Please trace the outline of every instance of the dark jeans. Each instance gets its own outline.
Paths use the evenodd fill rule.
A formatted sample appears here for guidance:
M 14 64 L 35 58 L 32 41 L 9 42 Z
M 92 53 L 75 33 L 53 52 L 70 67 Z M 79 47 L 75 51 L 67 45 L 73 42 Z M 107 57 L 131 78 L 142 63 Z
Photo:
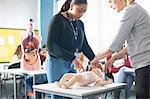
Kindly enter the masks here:
M 147 66 L 139 69 L 138 69 L 134 72 L 136 72 L 136 80 L 135 78 L 136 86 L 136 99 L 150 99 L 150 65 Z
M 47 79 L 46 74 L 41 74 L 43 75 L 36 75 L 35 78 L 35 83 L 38 84 L 43 84 L 48 82 Z M 27 92 L 30 90 L 32 90 L 33 81 L 33 77 L 29 77 L 26 81 Z

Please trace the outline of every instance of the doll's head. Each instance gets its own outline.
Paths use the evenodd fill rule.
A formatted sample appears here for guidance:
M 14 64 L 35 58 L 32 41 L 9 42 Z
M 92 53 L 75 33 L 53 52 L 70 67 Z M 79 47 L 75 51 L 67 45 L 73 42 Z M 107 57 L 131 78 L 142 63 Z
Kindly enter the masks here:
M 27 63 L 31 65 L 35 64 L 38 58 L 37 51 L 36 49 L 32 48 L 28 47 L 30 48 L 25 49 L 24 58 L 24 59 Z

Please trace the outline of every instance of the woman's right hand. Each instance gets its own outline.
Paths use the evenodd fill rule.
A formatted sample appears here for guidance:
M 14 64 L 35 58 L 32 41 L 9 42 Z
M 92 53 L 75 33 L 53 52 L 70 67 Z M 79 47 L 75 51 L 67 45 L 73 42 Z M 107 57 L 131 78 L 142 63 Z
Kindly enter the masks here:
M 115 59 L 116 58 L 112 57 L 107 61 L 106 62 L 105 66 L 104 71 L 108 71 L 107 70 L 111 71 L 111 67 L 112 67 L 115 60 Z
M 97 64 L 99 64 L 99 60 L 96 56 L 90 63 L 91 68 L 97 67 Z

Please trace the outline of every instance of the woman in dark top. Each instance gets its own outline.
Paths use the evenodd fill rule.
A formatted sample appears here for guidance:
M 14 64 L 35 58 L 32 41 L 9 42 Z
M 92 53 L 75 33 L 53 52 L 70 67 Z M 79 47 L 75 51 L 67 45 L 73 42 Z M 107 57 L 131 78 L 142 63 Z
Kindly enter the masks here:
M 64 4 L 60 12 L 53 17 L 50 22 L 49 27 L 48 35 L 47 44 L 48 55 L 45 62 L 46 63 L 48 82 L 50 82 L 59 81 L 63 74 L 69 72 L 71 63 L 74 62 L 76 63 L 78 61 L 77 59 L 81 51 L 82 52 L 83 52 L 86 57 L 90 60 L 92 60 L 95 56 L 93 52 L 88 43 L 85 35 L 84 26 L 83 22 L 80 20 L 79 19 L 85 12 L 87 8 L 87 0 L 67 0 Z

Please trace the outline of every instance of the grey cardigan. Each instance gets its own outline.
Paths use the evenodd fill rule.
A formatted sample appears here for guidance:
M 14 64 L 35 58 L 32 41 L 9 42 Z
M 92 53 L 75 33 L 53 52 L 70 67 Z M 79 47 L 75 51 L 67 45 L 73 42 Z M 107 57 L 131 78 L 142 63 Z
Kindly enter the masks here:
M 126 40 L 128 44 L 128 52 L 131 58 L 131 62 L 133 67 L 136 69 L 137 69 L 150 65 L 150 18 L 148 14 L 145 10 L 145 9 L 141 7 L 141 6 L 136 3 L 131 5 L 130 5 L 123 9 L 123 17 L 121 18 L 119 28 L 117 32 L 119 33 L 116 36 L 116 37 L 110 46 L 110 49 L 115 52 L 119 51 Z M 122 11 L 121 12 L 122 14 Z

